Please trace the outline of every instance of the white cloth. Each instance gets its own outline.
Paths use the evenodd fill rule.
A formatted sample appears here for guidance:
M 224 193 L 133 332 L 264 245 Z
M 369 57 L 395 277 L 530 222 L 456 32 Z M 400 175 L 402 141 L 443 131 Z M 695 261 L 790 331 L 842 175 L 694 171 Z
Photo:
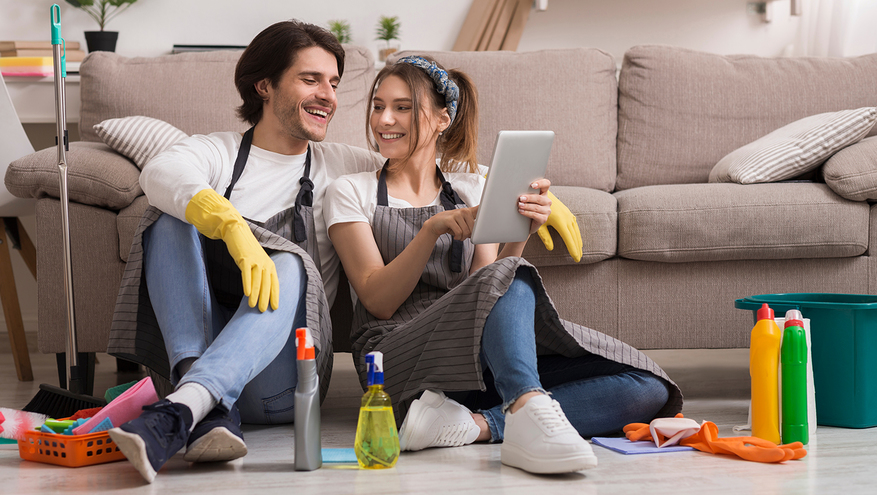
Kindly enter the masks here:
M 365 172 L 341 177 L 333 182 L 326 193 L 324 213 L 326 229 L 337 223 L 362 222 L 372 224 L 374 214 L 377 204 L 377 193 L 378 181 L 377 174 L 373 172 Z M 471 173 L 444 173 L 445 179 L 449 182 L 465 204 L 471 207 L 479 204 L 485 181 L 483 176 Z M 388 206 L 398 208 L 412 208 L 411 204 L 403 200 L 392 197 L 388 193 Z M 439 192 L 430 204 L 435 205 L 440 204 Z
M 235 132 L 221 132 L 208 135 L 195 135 L 180 141 L 145 164 L 140 177 L 140 184 L 151 205 L 185 222 L 185 210 L 192 197 L 201 190 L 211 188 L 223 195 L 230 182 L 242 135 Z M 244 218 L 260 222 L 294 205 L 304 170 L 305 155 L 283 155 L 252 146 L 246 166 L 231 195 L 231 202 Z M 310 177 L 314 184 L 314 216 L 324 287 L 329 305 L 334 302 L 339 272 L 339 261 L 328 237 L 327 228 L 323 220 L 323 197 L 330 183 L 342 175 L 379 169 L 384 161 L 379 154 L 343 144 L 311 142 L 311 164 Z

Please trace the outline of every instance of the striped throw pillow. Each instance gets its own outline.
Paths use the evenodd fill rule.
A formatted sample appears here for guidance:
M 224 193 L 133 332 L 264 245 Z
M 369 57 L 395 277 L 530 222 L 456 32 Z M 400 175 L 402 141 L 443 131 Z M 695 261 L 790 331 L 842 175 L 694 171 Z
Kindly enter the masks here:
M 717 163 L 709 175 L 709 182 L 733 182 L 748 184 L 779 181 L 793 178 L 818 167 L 837 151 L 863 139 L 877 122 L 877 107 L 864 107 L 857 109 L 819 114 L 798 120 L 778 129 L 763 137 L 728 154 Z
M 161 120 L 143 116 L 132 116 L 121 118 L 109 119 L 93 126 L 94 129 L 103 142 L 121 154 L 132 160 L 138 168 L 142 169 L 143 165 L 154 156 L 187 136 L 184 132 Z

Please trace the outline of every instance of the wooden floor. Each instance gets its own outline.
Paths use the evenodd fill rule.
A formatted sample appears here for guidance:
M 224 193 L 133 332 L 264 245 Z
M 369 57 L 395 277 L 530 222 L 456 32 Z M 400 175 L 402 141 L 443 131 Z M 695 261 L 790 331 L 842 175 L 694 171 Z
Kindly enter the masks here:
M 364 471 L 350 465 L 335 465 L 311 472 L 293 471 L 293 426 L 243 427 L 250 454 L 229 464 L 188 464 L 178 454 L 162 469 L 151 486 L 125 461 L 80 468 L 68 468 L 21 460 L 15 445 L 0 445 L 0 493 L 109 493 L 123 490 L 127 493 L 320 493 L 393 494 L 397 493 L 552 494 L 638 493 L 643 495 L 725 493 L 855 494 L 876 492 L 877 429 L 860 430 L 820 427 L 805 459 L 774 466 L 696 452 L 625 456 L 594 445 L 600 464 L 595 470 L 559 476 L 536 476 L 500 464 L 500 446 L 487 444 L 403 454 L 395 468 L 383 471 Z M 746 422 L 748 403 L 748 352 L 744 350 L 658 351 L 649 352 L 680 385 L 686 396 L 685 415 L 696 420 L 710 420 L 720 425 L 720 436 L 734 436 L 731 427 Z M 360 394 L 350 354 L 338 354 L 328 398 L 322 408 L 324 448 L 352 448 Z M 17 382 L 6 338 L 0 344 L 0 407 L 20 408 L 32 398 L 40 383 L 58 384 L 53 357 L 32 353 L 35 381 L 25 383 Z M 117 376 L 113 358 L 99 354 L 95 392 L 132 380 L 132 375 Z

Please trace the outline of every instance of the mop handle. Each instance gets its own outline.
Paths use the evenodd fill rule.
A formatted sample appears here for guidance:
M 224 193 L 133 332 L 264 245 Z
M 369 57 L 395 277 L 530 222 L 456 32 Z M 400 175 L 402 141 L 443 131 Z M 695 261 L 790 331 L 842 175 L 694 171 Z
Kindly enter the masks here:
M 60 187 L 62 222 L 65 290 L 67 298 L 67 378 L 68 389 L 72 389 L 74 378 L 72 370 L 78 366 L 78 347 L 75 328 L 72 275 L 71 248 L 69 222 L 67 172 L 66 152 L 69 148 L 68 138 L 66 126 L 66 92 L 65 88 L 66 68 L 66 44 L 61 35 L 60 16 L 60 8 L 57 4 L 53 4 L 50 10 L 51 14 L 51 22 L 56 110 L 56 138 L 58 150 L 58 163 L 60 179 Z

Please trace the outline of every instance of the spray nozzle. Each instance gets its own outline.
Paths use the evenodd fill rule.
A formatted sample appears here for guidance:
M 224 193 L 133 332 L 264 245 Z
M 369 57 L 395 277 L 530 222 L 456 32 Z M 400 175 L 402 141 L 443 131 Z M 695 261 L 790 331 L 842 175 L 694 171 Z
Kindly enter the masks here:
M 299 360 L 311 360 L 315 359 L 314 342 L 309 329 L 304 327 L 296 329 L 296 336 L 297 358 Z
M 365 356 L 365 360 L 368 374 L 367 379 L 367 386 L 377 385 L 381 385 L 384 383 L 383 378 L 383 354 L 379 351 L 374 351 L 369 353 Z
M 802 327 L 804 326 L 802 313 L 796 309 L 789 309 L 785 315 L 784 328 L 787 328 L 795 326 Z

